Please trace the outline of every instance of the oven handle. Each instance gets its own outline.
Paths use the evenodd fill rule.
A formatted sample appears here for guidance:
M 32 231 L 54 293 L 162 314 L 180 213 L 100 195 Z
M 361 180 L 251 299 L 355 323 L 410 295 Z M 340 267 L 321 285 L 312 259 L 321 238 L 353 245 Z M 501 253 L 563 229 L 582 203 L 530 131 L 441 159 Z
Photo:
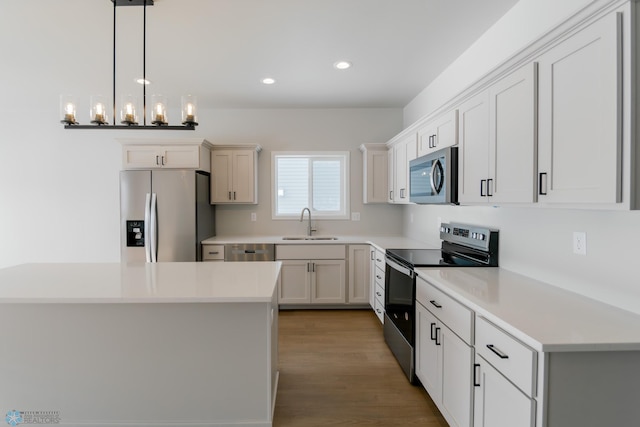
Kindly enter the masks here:
M 413 279 L 415 274 L 414 271 L 403 266 L 402 266 L 395 262 L 391 260 L 387 257 L 386 260 L 387 265 L 388 265 L 403 274 Z

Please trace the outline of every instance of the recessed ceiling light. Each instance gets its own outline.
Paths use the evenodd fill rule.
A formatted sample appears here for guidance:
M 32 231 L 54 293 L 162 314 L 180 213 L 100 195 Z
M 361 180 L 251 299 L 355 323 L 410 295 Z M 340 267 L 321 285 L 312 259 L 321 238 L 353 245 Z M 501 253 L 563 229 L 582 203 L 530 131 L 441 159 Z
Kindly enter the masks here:
M 135 80 L 136 82 L 136 83 L 140 84 L 149 85 L 151 82 L 147 79 L 139 78 Z
M 334 68 L 338 69 L 339 70 L 345 70 L 351 67 L 352 65 L 350 62 L 346 61 L 339 61 L 335 63 L 334 64 Z
M 268 77 L 262 79 L 261 82 L 266 85 L 271 85 L 275 83 L 276 81 L 275 79 Z

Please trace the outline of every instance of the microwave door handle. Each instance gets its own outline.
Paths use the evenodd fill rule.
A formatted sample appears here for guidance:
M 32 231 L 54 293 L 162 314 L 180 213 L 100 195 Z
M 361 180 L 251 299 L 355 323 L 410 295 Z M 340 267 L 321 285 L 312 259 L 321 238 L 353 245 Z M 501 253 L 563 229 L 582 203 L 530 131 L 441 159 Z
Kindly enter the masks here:
M 439 194 L 442 188 L 443 182 L 442 183 L 443 168 L 441 163 L 439 159 L 436 159 L 433 164 L 429 175 L 430 177 L 430 181 L 431 189 L 433 194 Z M 438 174 L 440 179 L 436 183 L 436 171 Z

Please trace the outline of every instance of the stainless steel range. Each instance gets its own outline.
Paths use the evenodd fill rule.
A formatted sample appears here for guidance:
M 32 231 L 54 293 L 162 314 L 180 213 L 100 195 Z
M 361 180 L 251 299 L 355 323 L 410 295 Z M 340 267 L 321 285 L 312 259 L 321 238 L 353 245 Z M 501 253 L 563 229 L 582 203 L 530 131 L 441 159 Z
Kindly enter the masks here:
M 454 223 L 442 224 L 440 229 L 441 249 L 390 249 L 386 251 L 385 308 L 384 332 L 385 340 L 412 384 L 419 383 L 414 371 L 414 346 L 415 338 L 414 327 L 416 280 L 415 268 L 420 267 L 494 267 L 498 267 L 498 246 L 499 234 L 498 230 L 485 227 Z

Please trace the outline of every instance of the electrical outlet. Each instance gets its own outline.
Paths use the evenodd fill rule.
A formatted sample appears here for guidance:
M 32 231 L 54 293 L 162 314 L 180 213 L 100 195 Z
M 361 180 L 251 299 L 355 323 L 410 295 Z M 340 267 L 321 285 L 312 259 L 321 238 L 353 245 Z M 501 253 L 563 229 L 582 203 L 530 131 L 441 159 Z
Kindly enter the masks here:
M 354 221 L 360 221 L 360 213 L 358 212 L 352 212 L 351 216 L 351 220 Z
M 573 253 L 580 255 L 587 255 L 587 247 L 586 232 L 573 232 Z
M 254 222 L 257 220 L 257 214 L 254 212 L 252 212 L 251 215 L 251 221 Z

